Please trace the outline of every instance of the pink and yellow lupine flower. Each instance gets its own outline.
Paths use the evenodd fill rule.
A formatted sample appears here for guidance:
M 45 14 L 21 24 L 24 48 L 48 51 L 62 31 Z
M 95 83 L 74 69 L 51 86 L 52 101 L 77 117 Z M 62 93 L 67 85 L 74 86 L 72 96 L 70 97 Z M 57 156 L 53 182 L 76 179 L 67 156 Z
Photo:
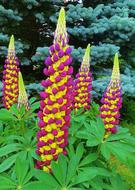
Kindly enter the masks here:
M 18 75 L 19 69 L 18 67 L 19 63 L 18 59 L 15 54 L 14 40 L 14 36 L 12 34 L 10 41 L 8 49 L 8 53 L 7 58 L 6 57 L 4 68 L 6 69 L 3 72 L 3 99 L 4 107 L 8 109 L 15 103 L 17 103 L 18 97 L 18 91 L 19 93 L 18 84 Z
M 74 96 L 74 109 L 84 108 L 85 109 L 90 109 L 91 94 L 90 93 L 92 89 L 92 75 L 90 71 L 90 63 L 89 65 L 90 59 L 90 43 L 87 47 L 83 60 L 83 61 L 79 70 L 79 73 L 77 73 L 76 78 L 77 78 L 74 82 L 73 92 Z
M 22 107 L 20 106 L 23 105 L 24 105 L 27 111 L 29 108 L 28 97 L 26 91 L 23 79 L 21 72 L 19 72 L 18 77 L 19 75 L 18 80 L 19 91 L 18 102 L 18 108 Z
M 37 116 L 41 119 L 38 124 L 40 128 L 40 130 L 37 134 L 38 141 L 36 153 L 41 156 L 41 161 L 36 161 L 36 167 L 44 170 L 45 171 L 51 171 L 50 165 L 52 160 L 57 160 L 59 154 L 61 153 L 66 154 L 65 146 L 68 144 L 68 127 L 70 124 L 70 114 L 71 100 L 72 80 L 71 75 L 73 70 L 71 66 L 69 66 L 72 61 L 70 54 L 71 53 L 71 49 L 68 44 L 68 38 L 66 30 L 65 12 L 63 8 L 60 10 L 57 27 L 55 32 L 53 45 L 50 48 L 50 55 L 45 61 L 45 65 L 49 67 L 44 69 L 44 74 L 48 76 L 48 78 L 42 81 L 42 85 L 45 89 L 40 95 L 42 99 L 40 102 L 40 110 Z
M 120 109 L 122 106 L 122 92 L 120 79 L 119 62 L 118 58 L 118 54 L 116 52 L 114 60 L 114 64 L 112 73 L 111 80 L 105 92 L 104 93 L 102 100 L 101 98 L 101 103 L 103 104 L 100 109 L 101 114 L 101 118 L 103 119 L 105 125 L 106 131 L 106 133 L 105 137 L 112 133 L 116 133 L 117 131 L 117 126 L 119 123 L 120 113 Z

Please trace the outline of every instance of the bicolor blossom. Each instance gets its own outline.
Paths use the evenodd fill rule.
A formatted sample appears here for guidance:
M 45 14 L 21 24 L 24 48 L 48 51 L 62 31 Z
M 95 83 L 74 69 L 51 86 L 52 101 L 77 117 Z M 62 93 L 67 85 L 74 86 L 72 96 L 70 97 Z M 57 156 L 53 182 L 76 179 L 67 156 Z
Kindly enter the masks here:
M 92 89 L 92 75 L 90 71 L 90 63 L 89 65 L 90 59 L 90 43 L 87 47 L 83 60 L 81 66 L 79 70 L 79 73 L 76 74 L 76 78 L 78 78 L 74 81 L 73 90 L 74 98 L 73 103 L 74 101 L 74 106 L 73 106 L 75 110 L 80 109 L 78 108 L 90 109 L 91 93 L 90 93 Z
M 12 35 L 10 40 L 8 50 L 8 54 L 6 58 L 4 67 L 3 76 L 3 100 L 4 106 L 6 109 L 10 109 L 11 106 L 15 103 L 17 103 L 19 90 L 18 87 L 18 82 L 19 62 L 18 58 L 16 57 L 14 43 L 14 36 Z
M 118 55 L 116 52 L 114 60 L 114 64 L 112 73 L 111 80 L 101 100 L 101 103 L 104 104 L 100 107 L 101 117 L 103 119 L 106 130 L 106 132 L 105 139 L 111 133 L 115 133 L 117 132 L 117 128 L 119 123 L 120 113 L 120 109 L 122 106 L 122 93 L 120 77 L 119 64 Z
M 52 160 L 57 160 L 60 153 L 66 154 L 65 146 L 68 144 L 68 127 L 70 124 L 71 91 L 72 89 L 72 79 L 71 75 L 74 69 L 70 65 L 72 59 L 70 55 L 71 49 L 68 44 L 68 36 L 66 30 L 65 12 L 63 8 L 60 11 L 57 25 L 56 30 L 54 34 L 54 38 L 53 45 L 52 44 L 49 51 L 50 55 L 45 61 L 46 68 L 43 71 L 46 76 L 48 76 L 47 79 L 42 81 L 42 85 L 46 89 L 40 93 L 41 98 L 40 105 L 40 110 L 38 116 L 40 119 L 38 125 L 40 129 L 37 134 L 37 138 L 38 140 L 36 153 L 41 157 L 41 161 L 36 161 L 36 167 L 43 170 L 48 172 L 52 170 L 50 165 Z
M 18 80 L 19 91 L 18 102 L 18 108 L 19 108 L 22 106 L 20 105 L 24 105 L 27 111 L 29 108 L 28 97 L 26 91 L 23 79 L 21 72 L 19 72 L 19 73 L 18 77 L 19 75 Z

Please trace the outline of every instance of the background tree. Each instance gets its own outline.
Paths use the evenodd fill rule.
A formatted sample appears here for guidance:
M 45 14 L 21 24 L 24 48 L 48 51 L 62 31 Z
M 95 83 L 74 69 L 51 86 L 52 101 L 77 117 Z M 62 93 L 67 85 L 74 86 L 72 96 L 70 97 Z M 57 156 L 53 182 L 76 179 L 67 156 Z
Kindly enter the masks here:
M 93 84 L 95 96 L 101 96 L 101 94 L 107 86 L 111 72 L 114 54 L 119 51 L 120 55 L 120 66 L 122 74 L 123 91 L 126 96 L 134 97 L 135 91 L 135 70 L 134 72 L 135 64 L 135 3 L 131 0 L 98 0 L 94 1 L 84 0 L 83 3 L 71 2 L 66 3 L 62 0 L 25 0 L 21 1 L 9 0 L 11 1 L 4 0 L 0 0 L 0 21 L 1 31 L 0 36 L 1 72 L 3 69 L 3 59 L 6 54 L 8 41 L 11 34 L 15 34 L 16 44 L 16 52 L 22 63 L 22 71 L 24 74 L 27 85 L 27 88 L 30 93 L 32 89 L 39 91 L 41 87 L 39 82 L 43 76 L 41 76 L 43 65 L 43 61 L 48 53 L 48 47 L 51 43 L 59 9 L 64 5 L 67 13 L 67 20 L 68 32 L 70 36 L 70 43 L 73 47 L 73 52 L 72 54 L 74 59 L 73 63 L 74 69 L 74 73 L 76 73 L 80 65 L 84 51 L 84 50 L 89 42 L 92 46 L 91 51 L 91 61 L 93 74 L 95 79 Z

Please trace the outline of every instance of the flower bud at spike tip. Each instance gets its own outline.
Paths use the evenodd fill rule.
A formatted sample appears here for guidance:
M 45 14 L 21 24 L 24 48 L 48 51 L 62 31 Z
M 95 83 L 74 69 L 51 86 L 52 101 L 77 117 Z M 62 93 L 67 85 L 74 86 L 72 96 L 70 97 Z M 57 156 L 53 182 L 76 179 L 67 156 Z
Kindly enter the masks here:
M 14 40 L 14 36 L 12 35 L 10 39 L 10 42 L 8 48 L 8 55 L 9 57 L 12 52 L 15 56 L 15 51 Z
M 17 103 L 19 93 L 18 84 L 18 73 L 19 69 L 18 67 L 19 63 L 18 59 L 15 54 L 14 40 L 14 36 L 12 35 L 10 39 L 9 45 L 8 48 L 8 52 L 7 59 L 6 57 L 4 68 L 6 69 L 3 72 L 3 100 L 4 106 L 6 109 L 10 109 L 10 108 L 13 104 Z
M 65 42 L 65 39 L 63 38 L 67 38 L 66 23 L 65 16 L 65 12 L 64 8 L 61 8 L 59 15 L 59 16 L 56 29 L 54 36 L 54 41 L 57 42 L 61 41 L 61 39 L 64 39 Z
M 73 106 L 75 110 L 80 109 L 78 108 L 90 109 L 91 94 L 90 93 L 92 89 L 92 75 L 89 70 L 90 70 L 90 52 L 90 45 L 89 43 L 86 49 L 85 54 L 86 55 L 84 55 L 82 63 L 80 68 L 79 71 L 76 76 L 78 78 L 74 81 L 73 90 L 74 97 L 73 102 Z
M 120 76 L 119 65 L 118 55 L 116 52 L 114 59 L 114 64 L 111 78 L 113 80 L 120 80 Z
M 23 80 L 21 72 L 19 72 L 19 89 L 18 104 L 18 108 L 20 108 L 22 104 L 23 105 L 24 105 L 27 111 L 29 108 L 28 97 L 26 91 Z
M 80 70 L 83 71 L 86 69 L 88 69 L 89 71 L 90 63 L 89 65 L 90 61 L 90 45 L 89 43 L 86 49 L 85 54 L 83 58 L 83 62 L 82 62 Z
M 120 79 L 119 62 L 118 58 L 118 54 L 116 52 L 114 59 L 114 63 L 112 73 L 111 80 L 101 100 L 102 105 L 103 104 L 100 108 L 100 115 L 103 120 L 105 127 L 106 131 L 105 138 L 106 138 L 112 133 L 116 133 L 117 131 L 115 126 L 119 124 L 120 110 L 121 106 L 122 108 L 122 92 Z
M 38 117 L 40 119 L 38 123 L 39 127 L 39 131 L 44 130 L 46 133 L 38 133 L 37 138 L 38 141 L 37 146 L 37 151 L 36 151 L 41 158 L 42 164 L 40 164 L 37 160 L 36 164 L 36 168 L 40 168 L 47 172 L 51 171 L 51 164 L 52 160 L 57 160 L 60 153 L 65 154 L 65 148 L 68 143 L 68 133 L 67 131 L 70 124 L 70 111 L 72 99 L 71 97 L 72 83 L 72 76 L 71 78 L 72 69 L 70 65 L 71 59 L 70 51 L 68 43 L 68 38 L 66 30 L 65 12 L 62 7 L 59 14 L 58 22 L 54 36 L 53 44 L 50 49 L 50 58 L 47 60 L 52 60 L 52 64 L 46 64 L 47 67 L 44 73 L 45 75 L 47 72 L 47 79 L 43 82 L 45 87 L 44 91 L 40 93 L 40 97 L 42 98 L 42 102 L 40 104 L 40 113 Z

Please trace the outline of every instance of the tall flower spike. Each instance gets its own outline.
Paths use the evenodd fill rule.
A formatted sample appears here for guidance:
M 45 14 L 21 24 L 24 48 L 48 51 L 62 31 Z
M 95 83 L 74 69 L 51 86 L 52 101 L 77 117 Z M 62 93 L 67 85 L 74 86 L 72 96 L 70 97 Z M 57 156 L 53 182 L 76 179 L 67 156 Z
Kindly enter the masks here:
M 19 72 L 19 81 L 17 82 L 19 82 L 18 86 L 19 84 L 19 89 L 18 104 L 19 109 L 21 106 L 22 105 L 24 105 L 27 111 L 29 108 L 28 97 L 26 91 L 22 76 L 21 72 Z
M 88 44 L 81 66 L 79 70 L 79 73 L 77 73 L 76 78 L 77 78 L 74 82 L 73 92 L 74 96 L 74 109 L 84 108 L 85 109 L 90 109 L 91 94 L 90 93 L 92 89 L 92 75 L 90 71 L 90 63 L 89 65 L 90 59 L 90 44 Z
M 65 146 L 68 144 L 68 127 L 70 124 L 70 115 L 72 83 L 71 75 L 73 71 L 73 67 L 69 66 L 72 61 L 70 54 L 71 53 L 71 49 L 68 44 L 68 38 L 66 30 L 65 12 L 62 7 L 59 14 L 58 22 L 55 33 L 54 38 L 53 44 L 50 48 L 50 55 L 45 61 L 45 65 L 48 67 L 44 69 L 43 73 L 49 77 L 42 81 L 42 85 L 45 89 L 40 95 L 42 99 L 40 102 L 40 110 L 37 116 L 41 119 L 38 124 L 40 128 L 37 134 L 38 143 L 36 153 L 41 156 L 41 161 L 36 161 L 36 167 L 44 170 L 45 171 L 51 171 L 50 165 L 52 160 L 57 160 L 59 154 L 61 153 L 66 154 Z
M 15 54 L 14 40 L 14 36 L 12 35 L 10 39 L 8 50 L 8 54 L 6 58 L 4 68 L 6 69 L 3 72 L 3 99 L 4 107 L 8 109 L 15 103 L 17 103 L 19 89 L 18 91 L 18 77 L 19 67 L 18 69 L 19 63 L 18 59 Z
M 122 92 L 120 79 L 119 62 L 118 58 L 118 54 L 116 52 L 114 60 L 114 64 L 112 73 L 111 80 L 105 92 L 104 93 L 102 100 L 101 98 L 101 103 L 103 104 L 100 109 L 101 114 L 101 118 L 103 119 L 105 125 L 106 131 L 105 139 L 106 138 L 107 138 L 109 134 L 118 132 L 117 131 L 117 128 L 119 123 L 120 113 L 120 109 L 122 106 Z

